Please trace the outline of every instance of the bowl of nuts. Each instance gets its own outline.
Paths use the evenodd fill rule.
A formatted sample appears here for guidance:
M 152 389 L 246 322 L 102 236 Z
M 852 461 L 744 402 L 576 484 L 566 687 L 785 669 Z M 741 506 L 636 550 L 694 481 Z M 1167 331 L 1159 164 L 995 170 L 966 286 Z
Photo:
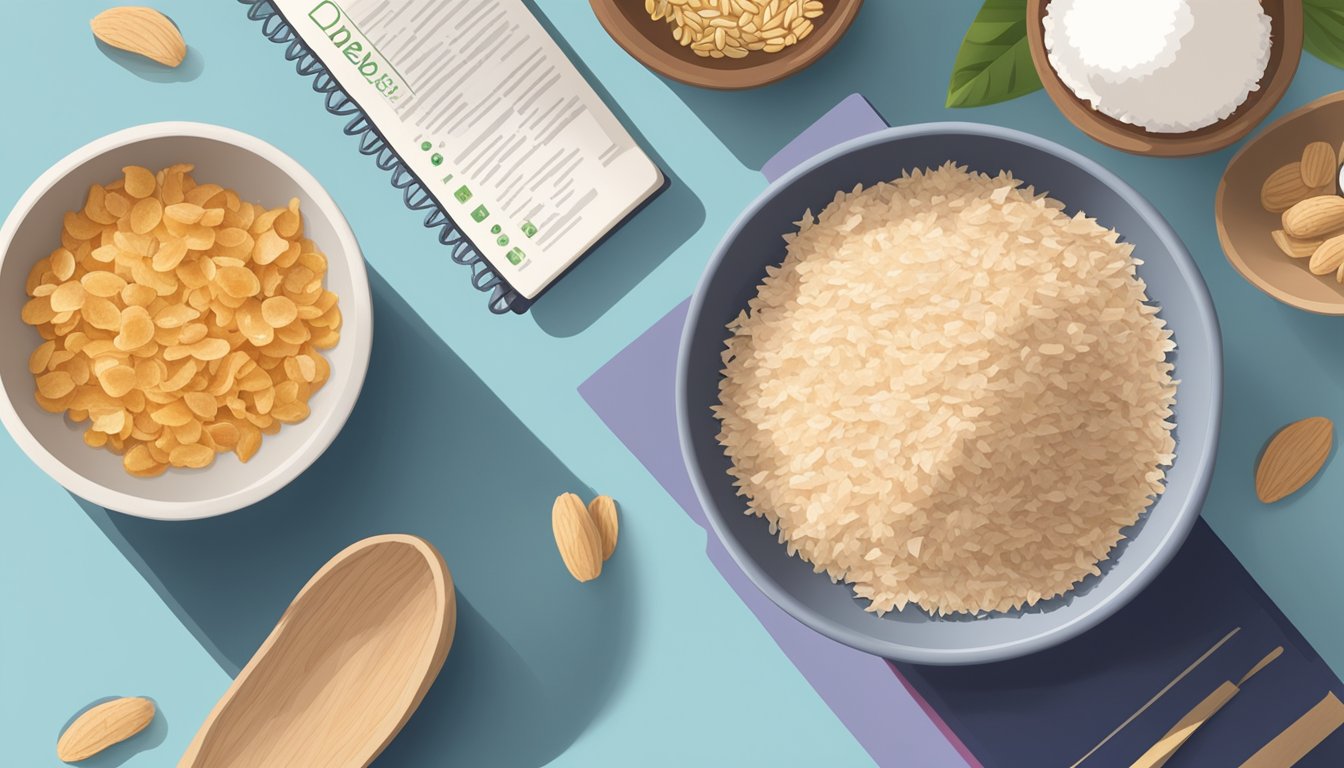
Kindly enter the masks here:
M 838 42 L 858 14 L 863 0 L 643 0 L 589 0 L 602 26 L 623 49 L 651 70 L 675 80 L 695 86 L 727 90 L 753 88 L 781 80 L 811 65 Z
M 372 339 L 371 297 L 361 252 L 345 217 L 315 178 L 277 148 L 246 134 L 212 125 L 173 122 L 134 127 L 96 140 L 65 157 L 28 187 L 0 229 L 0 309 L 8 340 L 0 360 L 0 419 L 27 456 L 72 493 L 104 507 L 141 517 L 181 520 L 222 514 L 258 502 L 296 478 L 325 451 L 345 423 L 363 385 Z
M 1344 315 L 1344 197 L 1340 193 L 1340 170 L 1344 160 L 1344 91 L 1317 100 L 1275 121 L 1245 146 L 1231 160 L 1218 187 L 1215 204 L 1215 218 L 1221 244 L 1230 263 L 1253 285 L 1280 301 L 1303 310 L 1329 315 Z

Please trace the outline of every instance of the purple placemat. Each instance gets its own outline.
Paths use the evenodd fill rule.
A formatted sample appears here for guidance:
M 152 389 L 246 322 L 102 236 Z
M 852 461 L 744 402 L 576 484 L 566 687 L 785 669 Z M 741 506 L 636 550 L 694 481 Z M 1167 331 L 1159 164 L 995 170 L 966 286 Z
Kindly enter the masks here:
M 770 182 L 827 148 L 887 128 L 888 124 L 861 94 L 852 94 L 838 104 L 780 150 L 762 166 L 761 172 Z
M 932 720 L 884 660 L 830 641 L 793 619 L 767 599 L 738 568 L 716 537 L 710 534 L 706 554 L 795 665 L 879 765 L 905 765 L 932 768 L 980 768 L 967 752 L 963 758 L 940 721 Z M 580 386 L 580 393 L 607 425 L 699 525 L 708 527 L 681 459 L 676 430 L 674 403 L 676 351 L 686 312 L 684 301 Z
M 834 643 L 793 620 L 755 589 L 712 534 L 706 549 L 711 560 L 792 661 L 879 765 L 918 766 L 1069 766 L 1222 637 L 1236 630 L 1208 659 L 1087 760 L 1083 767 L 1128 765 L 1196 703 L 1225 680 L 1235 680 L 1271 648 L 1283 646 L 1284 652 L 1168 763 L 1169 768 L 1237 765 L 1331 690 L 1344 698 L 1344 687 L 1202 520 L 1174 561 L 1145 592 L 1101 626 L 1058 647 L 1012 661 L 969 667 L 923 667 L 889 662 Z M 687 306 L 684 301 L 584 382 L 579 392 L 607 425 L 699 525 L 708 527 L 681 458 L 675 424 L 676 355 Z M 846 99 L 765 165 L 771 179 L 825 148 L 886 126 L 865 100 L 857 94 Z M 1344 731 L 1337 732 L 1298 765 L 1344 766 Z

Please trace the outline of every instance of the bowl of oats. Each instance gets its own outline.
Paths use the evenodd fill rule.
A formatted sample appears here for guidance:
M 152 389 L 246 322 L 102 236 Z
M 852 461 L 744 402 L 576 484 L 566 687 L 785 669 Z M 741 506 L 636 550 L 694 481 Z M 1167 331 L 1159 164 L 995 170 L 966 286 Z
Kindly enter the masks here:
M 644 0 L 591 0 L 591 5 L 602 26 L 622 48 L 652 71 L 677 81 L 701 87 L 730 90 L 758 87 L 789 77 L 811 65 L 833 47 L 845 33 L 862 7 L 862 0 Z
M 111 134 L 74 151 L 37 179 L 24 193 L 0 229 L 0 314 L 6 318 L 8 343 L 0 361 L 0 420 L 29 458 L 72 493 L 100 506 L 141 517 L 181 520 L 222 514 L 256 503 L 288 484 L 324 452 L 349 417 L 367 371 L 372 335 L 371 299 L 361 252 L 345 217 L 320 184 L 292 158 L 257 138 L 219 126 L 176 122 L 139 126 Z

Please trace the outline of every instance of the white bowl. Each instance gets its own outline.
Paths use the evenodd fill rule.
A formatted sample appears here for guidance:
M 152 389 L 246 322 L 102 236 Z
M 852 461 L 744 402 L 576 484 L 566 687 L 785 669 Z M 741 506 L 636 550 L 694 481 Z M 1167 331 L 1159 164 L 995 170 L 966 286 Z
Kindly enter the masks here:
M 6 341 L 0 347 L 0 419 L 18 444 L 38 466 L 75 495 L 104 507 L 144 518 L 184 520 L 224 514 L 258 502 L 282 488 L 310 466 L 334 440 L 354 406 L 367 371 L 372 339 L 372 303 L 362 254 L 348 223 L 322 185 L 293 159 L 268 143 L 231 129 L 198 123 L 168 122 L 133 127 L 101 138 L 69 154 L 35 181 L 21 197 L 0 230 L 0 331 Z M 171 470 L 156 478 L 133 478 L 123 470 L 121 458 L 107 450 L 90 448 L 81 441 L 85 426 L 40 409 L 34 398 L 34 380 L 27 368 L 28 355 L 42 341 L 34 328 L 23 323 L 19 313 L 26 300 L 25 281 L 32 264 L 58 247 L 64 212 L 82 208 L 90 185 L 115 181 L 127 164 L 156 169 L 182 162 L 194 163 L 196 180 L 236 189 L 244 200 L 280 207 L 296 196 L 300 200 L 306 233 L 328 257 L 327 288 L 337 293 L 344 321 L 338 345 L 325 352 L 332 376 L 310 401 L 311 415 L 300 423 L 283 426 L 277 435 L 265 437 L 257 454 L 245 465 L 232 454 L 221 454 L 208 469 Z

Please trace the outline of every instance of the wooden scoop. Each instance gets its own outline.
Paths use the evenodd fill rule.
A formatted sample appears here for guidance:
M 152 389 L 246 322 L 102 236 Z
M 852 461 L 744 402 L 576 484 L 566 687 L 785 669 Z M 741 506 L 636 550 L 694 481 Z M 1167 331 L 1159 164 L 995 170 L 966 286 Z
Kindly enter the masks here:
M 425 540 L 407 535 L 385 535 L 365 539 L 340 552 L 314 575 L 286 610 L 274 629 L 208 716 L 178 764 L 178 768 L 292 768 L 297 765 L 336 768 L 367 766 L 383 751 L 413 713 L 438 674 L 450 648 L 455 628 L 455 594 L 451 576 L 439 552 Z

